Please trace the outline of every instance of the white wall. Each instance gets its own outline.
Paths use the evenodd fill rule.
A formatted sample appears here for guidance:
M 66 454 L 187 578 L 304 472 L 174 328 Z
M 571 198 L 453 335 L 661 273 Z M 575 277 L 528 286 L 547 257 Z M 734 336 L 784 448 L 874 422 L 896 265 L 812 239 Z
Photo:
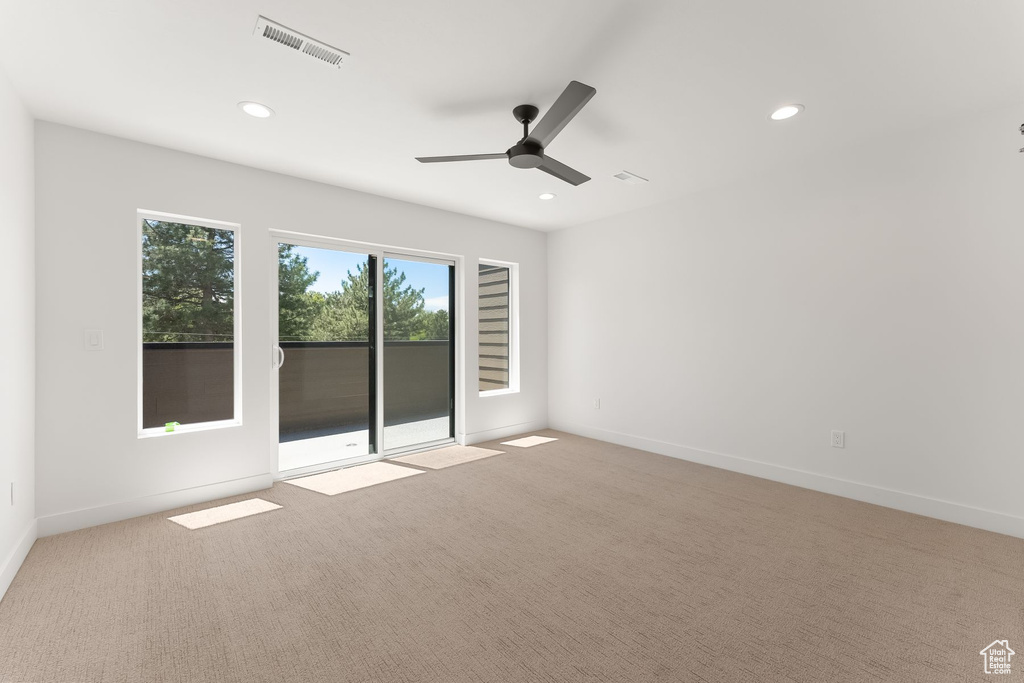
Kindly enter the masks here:
M 476 334 L 467 334 L 464 427 L 468 442 L 546 426 L 546 238 L 542 233 L 445 212 L 40 121 L 36 130 L 38 257 L 38 511 L 41 534 L 97 523 L 265 485 L 277 465 L 270 425 L 272 274 L 277 252 L 268 230 L 281 229 L 463 256 L 474 274 L 467 278 L 464 326 L 475 330 L 476 259 L 487 258 L 520 263 L 523 371 L 521 393 L 480 399 L 476 391 Z M 137 393 L 136 210 L 142 208 L 241 224 L 243 427 L 137 439 Z M 83 329 L 103 329 L 106 338 L 104 351 L 84 351 Z
M 0 308 L 3 312 L 4 326 L 0 341 L 0 358 L 4 358 L 4 367 L 0 381 L 0 597 L 4 593 L 35 538 L 35 442 L 34 435 L 35 389 L 35 285 L 33 120 L 20 102 L 5 74 L 0 70 L 0 214 L 0 229 L 5 257 L 0 268 Z M 15 488 L 13 506 L 9 495 L 12 482 Z
M 554 233 L 549 238 L 549 419 L 553 427 L 1024 537 L 1024 449 L 1019 438 L 1024 398 L 1024 155 L 1017 154 L 1024 107 L 1019 105 L 925 131 L 915 131 L 810 163 L 795 175 L 780 174 Z M 846 449 L 830 448 L 831 429 L 846 430 Z

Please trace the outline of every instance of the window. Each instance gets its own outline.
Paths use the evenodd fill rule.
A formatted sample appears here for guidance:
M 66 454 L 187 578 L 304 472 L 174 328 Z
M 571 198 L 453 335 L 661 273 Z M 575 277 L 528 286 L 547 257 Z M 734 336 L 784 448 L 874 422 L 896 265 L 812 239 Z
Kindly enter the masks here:
M 515 265 L 496 262 L 481 262 L 479 266 L 478 297 L 479 390 L 482 394 L 518 390 L 516 334 Z
M 210 423 L 237 422 L 240 405 L 236 263 L 237 259 L 236 225 L 169 215 L 140 212 L 141 263 L 140 358 L 140 433 L 163 433 L 186 430 L 191 426 L 218 426 Z

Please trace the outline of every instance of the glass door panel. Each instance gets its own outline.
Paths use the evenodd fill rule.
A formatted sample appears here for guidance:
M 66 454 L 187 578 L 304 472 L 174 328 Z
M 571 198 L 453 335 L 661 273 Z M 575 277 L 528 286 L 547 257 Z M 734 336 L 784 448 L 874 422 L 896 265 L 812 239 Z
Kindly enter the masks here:
M 375 347 L 376 343 L 374 296 L 376 273 L 376 256 L 326 248 L 279 243 L 278 387 L 279 413 L 279 470 L 283 472 L 361 458 L 376 453 Z
M 384 261 L 383 290 L 382 294 L 384 339 L 383 362 L 384 385 L 383 398 L 383 447 L 386 452 L 405 450 L 453 439 L 454 435 L 454 346 L 453 342 L 454 264 L 388 256 Z

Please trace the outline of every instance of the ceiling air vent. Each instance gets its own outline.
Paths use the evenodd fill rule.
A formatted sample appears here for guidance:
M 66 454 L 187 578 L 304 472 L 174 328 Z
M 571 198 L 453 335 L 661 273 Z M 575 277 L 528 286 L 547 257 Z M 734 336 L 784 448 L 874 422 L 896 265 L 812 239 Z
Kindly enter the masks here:
M 349 53 L 314 39 L 261 16 L 259 16 L 253 35 L 268 39 L 295 50 L 328 64 L 340 68 L 344 61 L 350 57 Z
M 628 184 L 640 184 L 648 182 L 648 179 L 636 175 L 627 171 L 623 171 L 613 175 L 613 177 Z

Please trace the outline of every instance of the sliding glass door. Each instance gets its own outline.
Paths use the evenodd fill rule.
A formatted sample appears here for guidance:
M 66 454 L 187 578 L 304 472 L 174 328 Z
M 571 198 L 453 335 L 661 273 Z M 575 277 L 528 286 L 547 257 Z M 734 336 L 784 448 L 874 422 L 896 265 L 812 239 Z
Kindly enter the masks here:
M 387 452 L 417 448 L 453 439 L 454 429 L 454 264 L 388 254 L 384 259 L 383 316 L 384 421 L 383 444 Z
M 329 240 L 305 242 L 278 242 L 278 341 L 274 350 L 278 400 L 279 471 L 297 473 L 342 466 L 454 440 L 454 263 L 378 251 L 366 253 L 335 248 Z
M 279 249 L 278 347 L 279 469 L 283 472 L 362 458 L 377 452 L 376 405 L 375 393 L 376 375 L 376 314 L 374 304 L 377 256 L 325 248 L 281 243 Z

